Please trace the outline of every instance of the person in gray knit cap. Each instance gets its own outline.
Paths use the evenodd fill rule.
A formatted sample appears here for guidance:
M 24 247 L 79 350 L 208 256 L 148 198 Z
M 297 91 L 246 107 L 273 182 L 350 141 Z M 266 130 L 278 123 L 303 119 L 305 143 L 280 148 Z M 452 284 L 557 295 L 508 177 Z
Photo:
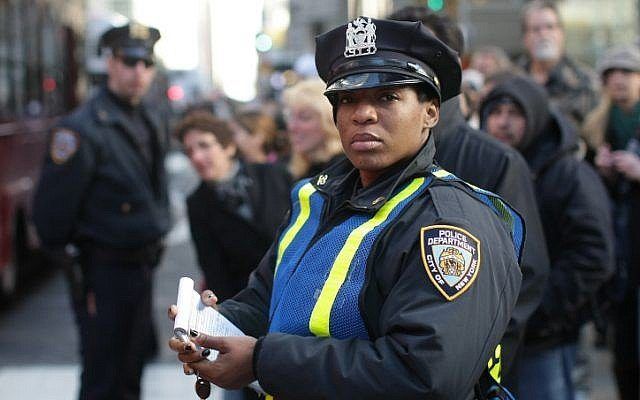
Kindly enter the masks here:
M 638 299 L 640 252 L 635 244 L 640 238 L 640 161 L 640 51 L 635 45 L 626 45 L 611 49 L 596 64 L 603 83 L 604 94 L 602 102 L 587 118 L 582 131 L 595 165 L 606 182 L 613 202 L 616 243 L 616 271 L 609 291 L 602 300 L 609 302 L 612 311 L 614 334 L 614 370 L 621 400 L 640 398 L 639 377 L 640 373 L 638 319 L 639 312 Z

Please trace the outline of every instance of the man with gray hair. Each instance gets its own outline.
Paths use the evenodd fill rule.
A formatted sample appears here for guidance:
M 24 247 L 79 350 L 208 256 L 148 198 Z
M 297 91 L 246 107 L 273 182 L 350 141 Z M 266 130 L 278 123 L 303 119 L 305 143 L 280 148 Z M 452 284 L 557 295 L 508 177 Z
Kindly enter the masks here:
M 598 88 L 596 75 L 589 68 L 568 57 L 565 51 L 565 33 L 558 9 L 553 2 L 546 0 L 534 0 L 524 6 L 521 16 L 521 23 L 525 53 L 515 64 L 532 77 L 535 81 L 546 88 L 552 104 L 559 108 L 562 113 L 578 124 L 582 123 L 587 113 L 596 106 L 598 99 Z

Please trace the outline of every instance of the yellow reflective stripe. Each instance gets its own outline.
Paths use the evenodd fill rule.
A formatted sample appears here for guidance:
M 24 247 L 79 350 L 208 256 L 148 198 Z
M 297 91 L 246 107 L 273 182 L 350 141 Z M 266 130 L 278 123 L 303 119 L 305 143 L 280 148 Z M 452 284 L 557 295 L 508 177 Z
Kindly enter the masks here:
M 274 397 L 270 395 L 266 395 L 265 400 L 274 400 Z
M 423 178 L 416 178 L 409 185 L 380 208 L 372 218 L 355 229 L 350 233 L 342 249 L 341 249 L 332 266 L 328 277 L 324 284 L 320 294 L 312 312 L 309 323 L 309 328 L 312 333 L 317 336 L 329 336 L 330 332 L 329 328 L 330 314 L 333 304 L 337 296 L 338 292 L 345 280 L 353 258 L 365 236 L 372 230 L 384 222 L 396 206 L 420 188 L 425 179 Z
M 489 372 L 493 379 L 499 384 L 501 380 L 501 344 L 498 344 L 494 352 L 493 357 L 489 360 L 488 365 Z
M 278 248 L 276 265 L 274 275 L 277 271 L 279 265 L 282 259 L 284 253 L 295 237 L 302 228 L 309 217 L 310 213 L 310 197 L 316 190 L 311 183 L 304 184 L 298 192 L 298 196 L 300 205 L 300 212 L 294 223 L 291 227 L 285 234 L 278 244 Z

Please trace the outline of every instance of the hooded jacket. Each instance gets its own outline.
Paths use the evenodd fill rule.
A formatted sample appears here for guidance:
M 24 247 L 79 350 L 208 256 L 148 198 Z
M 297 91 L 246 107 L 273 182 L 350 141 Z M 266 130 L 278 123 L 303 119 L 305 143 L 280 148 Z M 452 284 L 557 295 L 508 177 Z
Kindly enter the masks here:
M 541 304 L 530 320 L 527 328 L 526 343 L 552 345 L 574 341 L 594 294 L 609 276 L 613 268 L 613 242 L 612 224 L 606 190 L 596 172 L 585 162 L 576 158 L 575 153 L 578 148 L 577 137 L 573 125 L 556 111 L 550 108 L 544 89 L 528 78 L 514 77 L 499 85 L 487 95 L 480 108 L 481 126 L 485 125 L 490 108 L 501 98 L 508 97 L 520 107 L 526 120 L 526 129 L 518 148 L 529 164 L 535 184 L 537 201 L 545 234 L 551 265 L 550 275 Z

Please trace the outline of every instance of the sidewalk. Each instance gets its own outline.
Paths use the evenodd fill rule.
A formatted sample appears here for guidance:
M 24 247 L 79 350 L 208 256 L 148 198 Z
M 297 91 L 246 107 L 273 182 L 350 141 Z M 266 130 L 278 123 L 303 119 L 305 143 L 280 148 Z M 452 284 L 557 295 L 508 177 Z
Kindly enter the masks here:
M 80 369 L 78 365 L 40 365 L 36 366 L 20 366 L 0 368 L 0 399 L 36 399 L 59 400 L 73 400 L 77 397 Z M 162 363 L 151 364 L 147 367 L 143 379 L 142 400 L 160 400 L 197 399 L 194 389 L 195 377 L 183 375 L 181 364 L 177 362 L 172 364 Z M 221 394 L 213 390 L 210 399 L 222 399 Z

